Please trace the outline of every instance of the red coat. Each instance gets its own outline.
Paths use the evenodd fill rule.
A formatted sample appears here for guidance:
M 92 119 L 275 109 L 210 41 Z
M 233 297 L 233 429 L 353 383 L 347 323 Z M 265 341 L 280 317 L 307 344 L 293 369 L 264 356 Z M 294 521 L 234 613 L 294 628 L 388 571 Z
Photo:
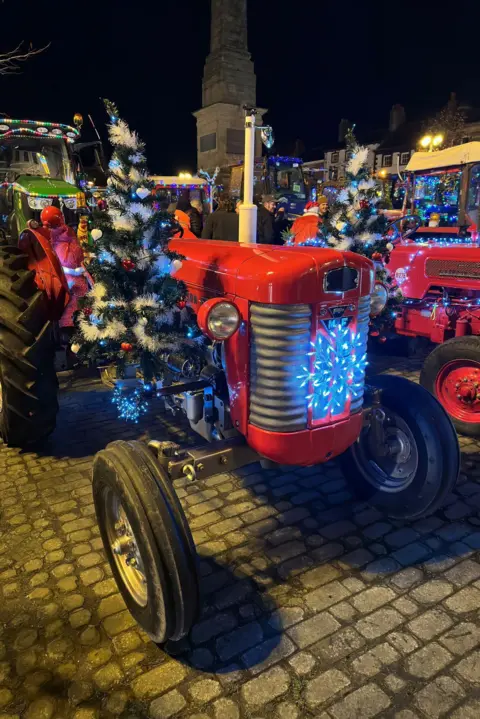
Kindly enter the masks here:
M 73 275 L 67 271 L 83 267 L 84 258 L 84 254 L 77 237 L 74 231 L 69 227 L 64 225 L 57 228 L 52 228 L 51 233 L 51 240 L 53 248 L 57 255 L 64 270 L 69 287 L 70 299 L 59 322 L 61 327 L 69 327 L 73 326 L 73 314 L 78 308 L 78 299 L 86 294 L 89 290 L 89 286 L 85 274 Z
M 317 239 L 317 235 L 319 223 L 319 218 L 317 214 L 307 213 L 297 218 L 294 222 L 291 228 L 291 232 L 293 235 L 293 242 L 295 245 Z

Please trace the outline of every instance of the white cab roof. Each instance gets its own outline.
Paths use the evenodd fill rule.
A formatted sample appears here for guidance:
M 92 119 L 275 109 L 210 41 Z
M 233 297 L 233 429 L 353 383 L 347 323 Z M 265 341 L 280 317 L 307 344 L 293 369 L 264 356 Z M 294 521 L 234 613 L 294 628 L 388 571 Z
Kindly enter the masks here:
M 439 168 L 462 165 L 467 163 L 480 162 L 480 142 L 471 142 L 451 147 L 444 150 L 429 152 L 417 152 L 413 154 L 406 168 L 407 171 L 433 170 Z

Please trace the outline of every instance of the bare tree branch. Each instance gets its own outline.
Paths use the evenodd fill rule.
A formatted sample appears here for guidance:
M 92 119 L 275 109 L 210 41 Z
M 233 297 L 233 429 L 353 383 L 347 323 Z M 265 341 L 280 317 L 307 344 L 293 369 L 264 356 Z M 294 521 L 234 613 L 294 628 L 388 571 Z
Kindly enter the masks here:
M 24 40 L 15 48 L 7 53 L 0 54 L 0 75 L 6 75 L 20 73 L 20 63 L 24 62 L 30 58 L 43 52 L 49 47 L 51 43 L 49 43 L 44 47 L 36 49 L 30 44 L 27 50 L 23 50 Z

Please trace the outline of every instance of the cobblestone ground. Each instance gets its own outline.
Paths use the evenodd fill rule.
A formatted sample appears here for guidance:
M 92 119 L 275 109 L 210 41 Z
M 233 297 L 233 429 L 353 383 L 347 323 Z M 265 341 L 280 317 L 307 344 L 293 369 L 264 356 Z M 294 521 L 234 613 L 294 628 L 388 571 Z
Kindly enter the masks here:
M 89 487 L 93 453 L 113 439 L 146 436 L 194 441 L 171 417 L 150 415 L 141 425 L 131 427 L 116 421 L 108 393 L 96 384 L 73 387 L 63 395 L 58 429 L 44 454 L 23 453 L 0 446 L 0 619 L 2 626 L 0 653 L 0 719 L 92 719 L 101 717 L 215 719 L 301 719 L 433 718 L 476 719 L 480 716 L 480 483 L 479 444 L 462 438 L 463 470 L 460 482 L 444 508 L 431 518 L 408 524 L 391 521 L 351 497 L 336 463 L 317 468 L 261 471 L 255 464 L 238 473 L 214 476 L 202 484 L 176 485 L 197 542 L 205 601 L 203 615 L 188 640 L 164 652 L 139 631 L 124 606 L 103 555 Z M 416 378 L 414 364 L 398 361 L 395 371 Z

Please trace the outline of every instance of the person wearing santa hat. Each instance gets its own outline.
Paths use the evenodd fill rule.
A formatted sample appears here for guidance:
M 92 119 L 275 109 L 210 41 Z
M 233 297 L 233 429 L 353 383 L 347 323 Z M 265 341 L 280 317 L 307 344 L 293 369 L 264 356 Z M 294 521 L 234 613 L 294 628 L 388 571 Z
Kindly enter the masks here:
M 292 235 L 293 244 L 297 245 L 316 241 L 318 232 L 319 224 L 321 220 L 319 216 L 321 208 L 324 215 L 328 204 L 326 198 L 321 195 L 318 202 L 308 202 L 305 207 L 304 214 L 296 219 L 293 224 L 290 231 Z

